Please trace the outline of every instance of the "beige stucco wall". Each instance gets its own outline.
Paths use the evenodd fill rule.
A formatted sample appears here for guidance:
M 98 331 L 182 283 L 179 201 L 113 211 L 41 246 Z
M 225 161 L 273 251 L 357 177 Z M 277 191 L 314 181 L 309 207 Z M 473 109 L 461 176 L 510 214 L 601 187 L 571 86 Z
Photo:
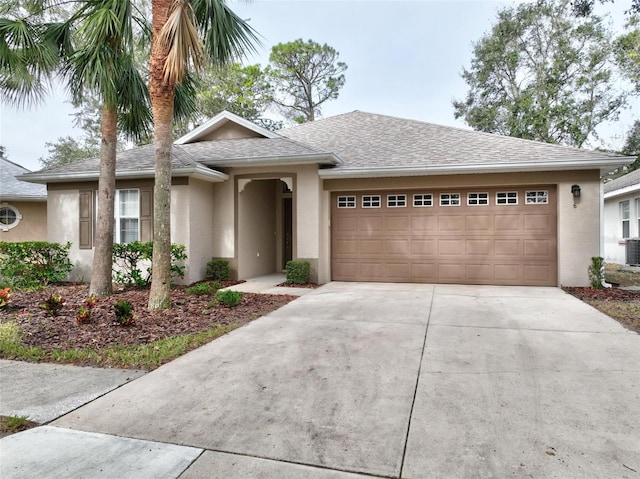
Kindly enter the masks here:
M 636 191 L 625 194 L 611 197 L 604 200 L 604 257 L 607 262 L 622 264 L 626 264 L 626 242 L 622 237 L 622 228 L 620 202 L 629 201 L 629 207 L 630 219 L 629 223 L 630 231 L 630 238 L 635 238 L 640 237 L 639 223 L 640 211 L 637 201 L 640 197 L 640 191 Z
M 1 204 L 6 204 L 18 210 L 22 217 L 17 226 L 12 228 L 7 231 L 0 230 L 0 241 L 12 242 L 31 241 L 47 241 L 47 205 L 45 201 L 32 202 L 18 201 L 2 201 Z
M 213 198 L 213 185 L 207 182 L 191 179 L 189 186 L 189 236 L 187 245 L 189 261 L 188 282 L 194 282 L 204 278 L 206 273 L 206 265 L 213 255 L 213 246 L 212 242 L 213 232 L 214 205 Z
M 571 286 L 589 286 L 587 269 L 592 257 L 600 255 L 600 188 L 599 171 L 577 171 L 460 175 L 417 177 L 356 179 L 328 179 L 324 181 L 323 187 L 325 191 L 388 190 L 414 188 L 444 188 L 451 187 L 539 185 L 552 184 L 557 186 L 558 206 L 558 285 Z M 330 254 L 323 257 L 318 270 L 322 272 L 321 281 L 328 280 L 324 272 L 330 269 Z M 573 184 L 581 185 L 582 195 L 575 208 L 571 190 Z M 330 243 L 330 223 L 320 232 L 323 246 Z M 323 212 L 322 217 L 327 218 L 330 210 L 329 201 L 325 198 L 322 203 Z M 324 246 L 323 251 L 330 249 Z

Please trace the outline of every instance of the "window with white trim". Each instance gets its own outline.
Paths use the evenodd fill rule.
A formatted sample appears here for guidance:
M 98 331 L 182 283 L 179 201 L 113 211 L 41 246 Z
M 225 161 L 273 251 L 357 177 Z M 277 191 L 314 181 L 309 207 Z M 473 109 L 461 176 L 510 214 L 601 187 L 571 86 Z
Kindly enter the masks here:
M 468 193 L 467 197 L 468 205 L 470 206 L 474 206 L 489 205 L 489 197 L 488 193 Z
M 387 195 L 387 207 L 393 207 L 391 208 L 400 207 L 406 207 L 406 195 L 402 194 L 398 195 Z
M 496 192 L 496 205 L 518 205 L 518 192 L 514 191 L 512 192 Z
M 432 194 L 414 194 L 413 197 L 413 206 L 416 207 L 431 207 L 433 204 L 433 199 Z
M 0 229 L 3 231 L 7 231 L 17 226 L 22 218 L 22 216 L 18 209 L 11 205 L 7 203 L 2 203 L 0 206 Z
M 123 189 L 121 190 L 116 190 L 114 214 L 115 218 L 114 233 L 114 243 L 118 243 L 123 244 L 140 240 L 140 222 L 139 218 L 140 214 L 140 191 L 137 189 Z
M 538 191 L 526 191 L 526 205 L 535 204 L 548 204 L 548 190 L 540 190 Z
M 362 207 L 365 208 L 380 208 L 381 206 L 381 196 L 379 195 L 363 195 L 362 198 Z
M 356 197 L 354 196 L 338 196 L 337 203 L 337 207 L 340 208 L 355 208 L 356 206 Z
M 640 199 L 636 199 L 636 210 L 638 221 L 637 225 L 638 227 L 637 232 L 638 230 L 638 236 L 640 236 Z
M 460 204 L 460 194 L 458 193 L 441 193 L 440 196 L 440 206 L 459 206 Z
M 620 212 L 622 232 L 622 238 L 630 238 L 630 213 L 629 200 L 620 202 Z

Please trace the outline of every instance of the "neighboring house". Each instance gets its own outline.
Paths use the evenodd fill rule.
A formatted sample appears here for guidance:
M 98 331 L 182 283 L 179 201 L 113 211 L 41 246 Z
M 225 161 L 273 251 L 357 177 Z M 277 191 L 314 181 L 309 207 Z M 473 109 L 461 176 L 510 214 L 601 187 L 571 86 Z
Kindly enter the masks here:
M 0 158 L 0 241 L 12 242 L 23 241 L 47 241 L 47 195 L 46 186 L 19 181 L 16 177 L 30 172 L 31 171 L 4 158 Z
M 225 111 L 178 140 L 173 149 L 173 176 L 171 201 L 172 241 L 186 245 L 189 258 L 185 282 L 203 279 L 207 262 L 213 257 L 228 259 L 236 278 L 245 279 L 282 270 L 288 259 L 310 260 L 313 280 L 322 283 L 332 280 L 523 285 L 588 285 L 587 270 L 591 257 L 601 254 L 600 230 L 601 174 L 631 162 L 628 158 L 357 111 L 272 132 Z M 73 242 L 72 261 L 84 267 L 79 274 L 86 279 L 91 264 L 98 167 L 97 159 L 23 175 L 22 180 L 48 184 L 49 240 Z M 153 146 L 146 146 L 117 154 L 116 241 L 152 239 Z
M 640 170 L 636 170 L 604 184 L 604 257 L 607 262 L 622 264 L 627 264 L 627 239 L 640 237 Z M 631 263 L 638 264 L 637 255 L 629 258 Z

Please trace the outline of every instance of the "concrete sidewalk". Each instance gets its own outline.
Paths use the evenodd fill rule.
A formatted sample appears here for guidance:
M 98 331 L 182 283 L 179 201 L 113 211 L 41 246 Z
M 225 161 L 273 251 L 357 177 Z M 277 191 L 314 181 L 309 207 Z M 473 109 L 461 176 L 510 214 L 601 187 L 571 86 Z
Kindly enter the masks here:
M 0 440 L 0 477 L 25 477 L 64 477 L 70 465 L 87 464 L 86 472 L 74 470 L 77 477 L 140 477 L 141 464 L 153 467 L 151 456 L 136 453 L 137 444 L 157 452 L 163 446 L 173 446 L 167 465 L 153 477 L 182 478 L 288 478 L 337 479 L 375 477 L 429 478 L 434 477 L 636 477 L 640 468 L 640 428 L 637 409 L 640 402 L 640 335 L 627 331 L 616 322 L 556 288 L 531 288 L 343 283 L 331 283 L 309 293 L 286 306 L 113 391 L 54 421 L 44 433 L 27 431 Z M 70 434 L 81 442 L 84 435 L 104 448 L 104 457 L 64 446 Z M 112 452 L 127 450 L 129 440 L 138 459 L 136 470 L 118 467 L 132 462 Z

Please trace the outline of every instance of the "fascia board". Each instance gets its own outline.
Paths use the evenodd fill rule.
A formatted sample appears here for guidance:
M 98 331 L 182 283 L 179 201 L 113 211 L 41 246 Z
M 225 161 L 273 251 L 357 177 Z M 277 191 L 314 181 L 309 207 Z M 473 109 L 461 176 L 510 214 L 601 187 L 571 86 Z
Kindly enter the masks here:
M 611 191 L 604 194 L 604 199 L 607 199 L 615 197 L 640 191 L 640 184 L 631 185 L 626 187 Z
M 76 181 L 94 181 L 98 179 L 97 173 L 81 173 L 58 175 L 32 174 L 16 177 L 22 181 L 44 184 L 51 183 L 60 183 Z M 202 166 L 195 166 L 197 167 L 172 168 L 172 177 L 188 177 L 192 176 L 212 182 L 222 182 L 228 180 L 229 176 L 224 173 L 212 170 Z M 116 173 L 116 179 L 145 179 L 154 178 L 155 174 L 155 170 L 148 170 L 142 170 Z
M 263 166 L 293 165 L 312 164 L 335 166 L 344 163 L 339 157 L 331 153 L 324 154 L 316 154 L 289 156 L 282 156 L 238 158 L 225 160 L 197 160 L 202 164 L 219 167 L 240 167 Z

